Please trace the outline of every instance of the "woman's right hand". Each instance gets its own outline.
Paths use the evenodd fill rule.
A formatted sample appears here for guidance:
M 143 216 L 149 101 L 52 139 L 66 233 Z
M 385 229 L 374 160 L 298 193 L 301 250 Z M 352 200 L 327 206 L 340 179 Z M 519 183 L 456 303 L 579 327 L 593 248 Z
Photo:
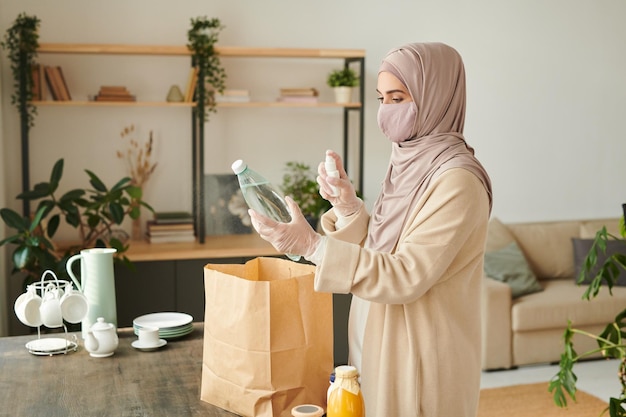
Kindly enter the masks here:
M 360 209 L 363 202 L 357 195 L 353 185 L 344 169 L 341 157 L 333 151 L 329 150 L 325 153 L 335 160 L 337 170 L 340 174 L 339 178 L 329 177 L 326 171 L 324 162 L 321 162 L 318 167 L 318 171 L 317 182 L 320 187 L 320 195 L 331 203 L 340 216 L 347 217 L 355 213 Z M 333 191 L 331 185 L 338 191 L 334 196 Z

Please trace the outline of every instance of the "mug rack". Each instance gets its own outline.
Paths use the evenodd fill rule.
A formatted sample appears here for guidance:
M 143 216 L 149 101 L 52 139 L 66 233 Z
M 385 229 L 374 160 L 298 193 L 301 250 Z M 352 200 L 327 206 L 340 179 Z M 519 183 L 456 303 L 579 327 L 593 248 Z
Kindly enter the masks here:
M 42 338 L 41 328 L 43 325 L 37 326 L 37 339 L 32 340 L 25 345 L 30 354 L 44 356 L 51 356 L 59 354 L 66 354 L 77 351 L 78 345 L 78 340 L 75 334 L 69 334 L 65 323 L 62 323 L 63 333 L 64 337 L 54 337 Z M 36 282 L 28 285 L 27 290 L 32 289 L 43 299 L 47 290 L 59 290 L 66 292 L 72 289 L 72 283 L 65 280 L 59 280 L 53 271 L 47 269 L 42 275 L 40 282 Z M 54 281 L 46 281 L 47 275 L 51 275 Z

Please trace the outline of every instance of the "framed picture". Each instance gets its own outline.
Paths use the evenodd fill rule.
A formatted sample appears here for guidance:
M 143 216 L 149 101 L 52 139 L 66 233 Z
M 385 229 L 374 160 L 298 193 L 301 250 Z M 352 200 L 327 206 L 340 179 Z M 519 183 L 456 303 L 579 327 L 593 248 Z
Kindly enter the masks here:
M 205 217 L 206 235 L 248 234 L 253 231 L 247 211 L 248 207 L 241 193 L 236 175 L 231 174 L 209 174 L 205 175 L 204 187 L 205 203 Z

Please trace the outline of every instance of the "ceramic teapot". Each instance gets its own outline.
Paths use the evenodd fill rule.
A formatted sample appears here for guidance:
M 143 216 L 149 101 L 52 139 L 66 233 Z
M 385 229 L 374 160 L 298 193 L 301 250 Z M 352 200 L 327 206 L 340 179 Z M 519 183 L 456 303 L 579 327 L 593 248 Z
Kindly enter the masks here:
M 96 321 L 87 332 L 84 342 L 85 348 L 90 354 L 93 357 L 107 357 L 112 355 L 118 346 L 119 342 L 115 326 L 113 324 L 105 322 L 103 317 L 98 317 Z

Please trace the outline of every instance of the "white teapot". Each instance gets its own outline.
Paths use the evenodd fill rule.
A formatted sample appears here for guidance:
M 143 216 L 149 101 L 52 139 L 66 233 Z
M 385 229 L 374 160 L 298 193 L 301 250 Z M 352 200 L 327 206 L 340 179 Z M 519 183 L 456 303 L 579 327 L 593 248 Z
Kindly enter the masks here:
M 98 316 L 97 320 L 86 333 L 84 342 L 85 348 L 90 354 L 93 357 L 107 357 L 112 355 L 118 346 L 119 342 L 115 326 L 110 323 L 105 323 L 104 318 Z

